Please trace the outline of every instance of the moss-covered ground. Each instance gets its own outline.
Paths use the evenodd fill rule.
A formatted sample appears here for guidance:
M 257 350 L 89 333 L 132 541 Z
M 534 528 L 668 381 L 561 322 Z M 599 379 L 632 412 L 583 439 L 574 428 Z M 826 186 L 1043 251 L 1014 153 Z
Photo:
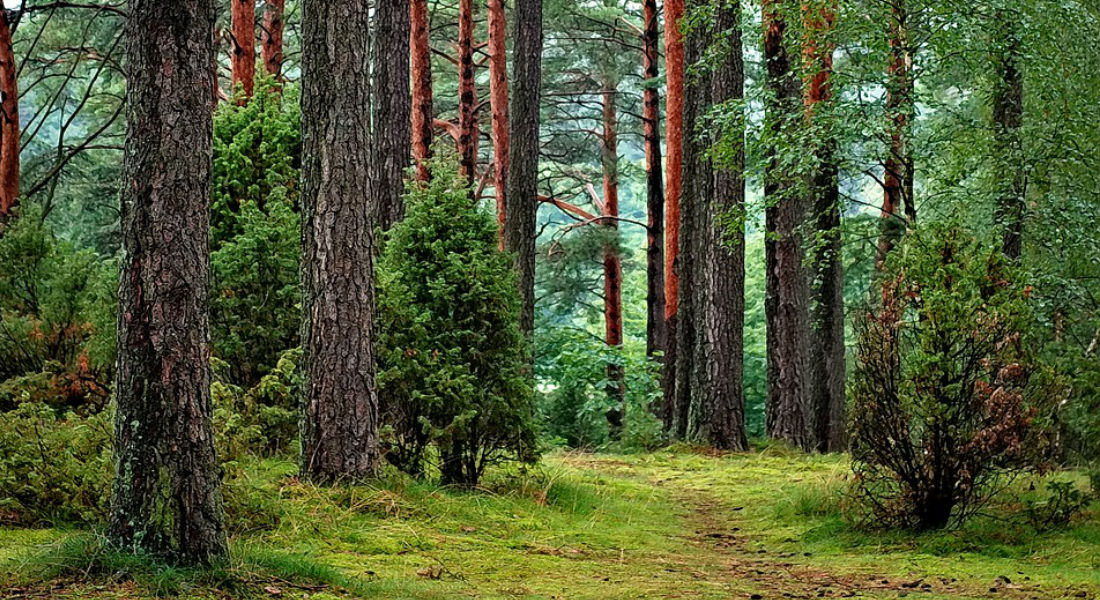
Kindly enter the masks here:
M 1100 590 L 1100 525 L 1095 504 L 1069 526 L 1040 533 L 1020 515 L 1017 495 L 958 530 L 924 534 L 864 530 L 849 525 L 843 516 L 845 457 L 807 457 L 773 449 L 745 455 L 715 456 L 686 450 L 634 455 L 557 454 L 527 472 L 496 472 L 480 491 L 445 489 L 394 476 L 370 486 L 321 489 L 295 480 L 293 463 L 273 460 L 251 465 L 232 495 L 237 529 L 232 538 L 232 557 L 225 565 L 200 571 L 171 568 L 105 551 L 94 532 L 56 529 L 0 529 L 0 599 L 15 600 L 51 598 L 140 599 L 159 597 L 190 599 L 267 598 L 330 600 L 338 598 L 731 598 L 758 599 L 855 597 L 870 598 L 1006 598 L 1019 599 L 1096 598 Z

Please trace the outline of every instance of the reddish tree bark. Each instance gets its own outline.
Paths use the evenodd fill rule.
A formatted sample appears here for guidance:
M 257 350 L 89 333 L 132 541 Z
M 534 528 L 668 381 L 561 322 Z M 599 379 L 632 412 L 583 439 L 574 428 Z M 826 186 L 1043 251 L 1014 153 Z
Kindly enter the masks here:
M 601 216 L 609 218 L 602 219 L 602 225 L 615 233 L 605 246 L 603 252 L 605 332 L 605 343 L 612 348 L 621 348 L 623 343 L 622 284 L 622 264 L 617 243 L 619 206 L 618 192 L 619 184 L 617 142 L 617 115 L 615 102 L 617 93 L 617 82 L 608 76 L 604 82 L 602 93 L 603 112 L 603 127 L 601 161 L 603 172 L 603 200 Z M 607 365 L 608 393 L 613 407 L 607 414 L 612 437 L 617 438 L 621 432 L 623 424 L 625 391 L 624 371 L 621 364 L 613 362 Z
M 506 216 L 506 181 L 508 169 L 509 135 L 508 102 L 508 87 L 506 33 L 506 16 L 503 0 L 488 0 L 488 5 L 490 92 L 490 105 L 492 116 L 491 132 L 494 156 L 493 161 L 493 178 L 495 191 L 500 249 L 504 249 L 504 239 Z
M 667 92 L 666 107 L 667 116 L 666 131 L 666 167 L 667 171 L 665 194 L 665 245 L 664 258 L 666 342 L 665 363 L 662 380 L 664 386 L 665 406 L 664 413 L 666 428 L 671 426 L 674 400 L 676 343 L 676 318 L 679 308 L 679 281 L 676 271 L 679 244 L 681 179 L 683 143 L 684 77 L 684 48 L 680 25 L 685 9 L 684 0 L 665 0 L 665 41 Z
M 820 452 L 842 451 L 846 448 L 847 432 L 845 382 L 846 364 L 844 337 L 844 313 L 841 218 L 835 143 L 824 129 L 820 144 L 812 150 L 817 154 L 809 188 L 817 240 L 810 253 L 812 259 L 811 318 L 810 401 L 814 448 Z M 803 55 L 806 75 L 804 99 L 807 124 L 814 128 L 823 107 L 832 101 L 832 76 L 835 45 L 831 38 L 834 30 L 836 14 L 835 0 L 807 0 L 803 5 Z
M 284 16 L 285 0 L 265 0 L 265 6 L 262 30 L 262 59 L 266 72 L 278 80 L 282 78 L 283 48 Z
M 643 92 L 643 111 L 648 221 L 647 236 L 647 356 L 653 356 L 664 350 L 666 345 L 664 249 L 665 213 L 664 183 L 662 169 L 660 97 L 657 81 L 659 74 L 659 44 L 657 0 L 643 0 L 643 22 L 644 74 L 647 84 Z
M 417 180 L 427 181 L 430 177 L 427 162 L 430 158 L 434 121 L 429 18 L 427 0 L 410 0 L 410 56 L 412 87 L 412 152 L 416 164 Z
M 21 132 L 18 109 L 17 73 L 12 43 L 12 34 L 5 9 L 0 6 L 0 223 L 8 220 L 18 203 L 20 162 L 19 157 Z
M 474 10 L 473 0 L 459 0 L 458 27 L 459 109 L 458 122 L 459 133 L 458 148 L 460 159 L 460 174 L 471 186 L 476 176 L 478 131 L 476 106 L 477 98 L 475 75 L 475 67 L 473 58 Z
M 234 91 L 239 83 L 242 86 L 245 98 L 250 98 L 254 91 L 255 67 L 255 0 L 231 0 L 232 40 L 233 44 L 231 61 L 232 83 Z
M 907 26 L 907 11 L 905 0 L 893 0 L 891 7 L 891 15 L 889 27 L 889 43 L 891 59 L 887 75 L 886 98 L 887 127 L 890 140 L 884 168 L 884 195 L 881 213 L 882 224 L 877 249 L 876 268 L 881 271 L 887 257 L 903 233 L 907 221 L 913 222 L 916 218 L 913 190 L 914 173 L 913 162 L 908 149 L 908 132 L 913 102 L 913 83 L 911 75 L 912 57 L 909 46 Z

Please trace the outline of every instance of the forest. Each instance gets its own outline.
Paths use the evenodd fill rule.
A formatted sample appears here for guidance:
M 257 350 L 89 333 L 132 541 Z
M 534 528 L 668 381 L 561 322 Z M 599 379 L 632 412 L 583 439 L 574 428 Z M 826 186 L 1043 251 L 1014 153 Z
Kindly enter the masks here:
M 7 600 L 467 598 L 930 599 L 1086 600 L 1100 598 L 1100 0 L 4 0 L 0 8 L 0 598 Z

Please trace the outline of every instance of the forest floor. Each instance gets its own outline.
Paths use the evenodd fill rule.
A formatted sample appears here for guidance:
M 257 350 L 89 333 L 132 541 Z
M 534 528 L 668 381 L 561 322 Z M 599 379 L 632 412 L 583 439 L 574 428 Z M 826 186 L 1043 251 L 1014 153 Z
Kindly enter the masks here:
M 798 598 L 918 598 L 1095 599 L 1100 592 L 1100 521 L 1095 504 L 1071 526 L 1041 534 L 1018 516 L 1020 495 L 959 530 L 925 534 L 866 532 L 847 525 L 842 514 L 844 479 L 849 469 L 845 457 L 804 457 L 773 449 L 752 454 L 716 456 L 684 450 L 634 455 L 556 454 L 524 473 L 496 473 L 481 491 L 448 490 L 392 476 L 373 486 L 320 489 L 295 480 L 290 462 L 268 461 L 249 466 L 230 494 L 236 525 L 229 564 L 213 570 L 191 571 L 156 566 L 104 551 L 93 533 L 55 529 L 0 529 L 0 597 L 5 600 L 182 598 L 201 599 L 260 598 L 326 600 L 353 598 L 727 598 L 755 600 Z

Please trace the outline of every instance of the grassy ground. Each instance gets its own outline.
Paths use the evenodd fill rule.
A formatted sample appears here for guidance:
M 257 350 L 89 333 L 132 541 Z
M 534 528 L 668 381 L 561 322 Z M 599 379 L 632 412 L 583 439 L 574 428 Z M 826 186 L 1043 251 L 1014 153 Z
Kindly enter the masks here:
M 221 568 L 199 572 L 152 566 L 148 562 L 104 552 L 95 535 L 83 531 L 0 529 L 0 599 L 21 600 L 35 598 L 141 599 L 160 596 L 189 599 L 270 598 L 329 600 L 336 598 L 810 598 L 825 597 L 1016 598 L 1020 599 L 1095 598 L 1100 591 L 1100 528 L 1096 507 L 1068 528 L 1040 534 L 1018 519 L 981 517 L 960 531 L 921 535 L 862 532 L 845 525 L 840 508 L 846 465 L 842 457 L 797 457 L 774 449 L 755 454 L 718 457 L 684 451 L 625 456 L 572 454 L 555 455 L 529 473 L 497 474 L 482 491 L 447 490 L 394 477 L 376 486 L 325 490 L 295 481 L 290 463 L 272 461 L 248 467 L 249 476 L 232 495 L 241 530 L 233 535 L 233 558 Z

